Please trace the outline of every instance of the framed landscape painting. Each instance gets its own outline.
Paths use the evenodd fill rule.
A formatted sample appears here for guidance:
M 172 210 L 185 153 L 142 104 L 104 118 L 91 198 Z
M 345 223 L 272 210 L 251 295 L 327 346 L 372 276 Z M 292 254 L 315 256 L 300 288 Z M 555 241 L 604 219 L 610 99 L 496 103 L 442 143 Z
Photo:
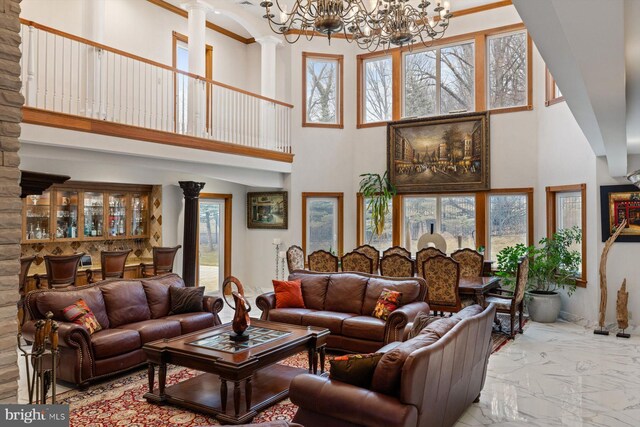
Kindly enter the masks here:
M 627 219 L 628 224 L 618 238 L 617 242 L 640 242 L 640 189 L 633 185 L 600 186 L 601 204 L 602 241 L 605 241 L 616 231 L 623 220 Z
M 288 192 L 249 192 L 247 195 L 247 228 L 270 229 L 288 229 Z
M 408 120 L 389 123 L 387 127 L 387 163 L 390 179 L 400 193 L 422 193 L 480 191 L 490 189 L 490 165 L 489 112 L 483 112 Z

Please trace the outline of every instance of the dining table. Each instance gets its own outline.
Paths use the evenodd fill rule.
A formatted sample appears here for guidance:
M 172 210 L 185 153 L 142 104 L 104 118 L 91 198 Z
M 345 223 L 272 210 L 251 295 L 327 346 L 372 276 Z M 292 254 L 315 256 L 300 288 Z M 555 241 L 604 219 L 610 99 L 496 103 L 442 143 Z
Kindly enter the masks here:
M 459 283 L 459 294 L 462 295 L 472 296 L 478 304 L 484 306 L 485 299 L 485 295 L 500 287 L 500 277 L 492 276 L 480 276 L 482 277 L 464 278 L 460 278 Z

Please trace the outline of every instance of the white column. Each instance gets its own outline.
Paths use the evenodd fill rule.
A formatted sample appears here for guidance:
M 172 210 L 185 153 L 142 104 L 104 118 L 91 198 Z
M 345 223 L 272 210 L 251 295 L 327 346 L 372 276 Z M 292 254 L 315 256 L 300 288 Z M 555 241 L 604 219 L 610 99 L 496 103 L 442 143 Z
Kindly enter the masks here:
M 274 36 L 267 36 L 255 39 L 261 46 L 261 95 L 270 98 L 275 99 L 276 95 L 276 79 L 277 75 L 276 48 L 281 44 L 281 40 Z M 262 148 L 271 149 L 276 149 L 277 143 L 275 136 L 275 132 L 276 104 L 265 101 L 261 101 L 262 106 L 261 111 L 261 116 L 260 143 Z
M 88 46 L 86 56 L 83 60 L 86 72 L 86 84 L 81 86 L 87 88 L 84 97 L 86 98 L 85 108 L 87 115 L 96 117 L 103 118 L 105 108 L 102 88 L 104 84 L 102 69 L 102 50 Z M 83 29 L 84 37 L 92 41 L 103 44 L 104 43 L 105 15 L 105 0 L 85 0 L 83 8 Z
M 261 45 L 261 95 L 275 99 L 276 95 L 276 78 L 277 74 L 276 63 L 276 48 L 281 44 L 281 40 L 277 37 L 273 36 L 264 36 L 255 40 Z
M 204 77 L 206 72 L 205 53 L 205 41 L 206 19 L 207 12 L 212 8 L 201 0 L 192 0 L 182 4 L 182 7 L 188 11 L 188 57 L 189 73 L 195 74 Z M 189 134 L 197 136 L 203 136 L 205 131 L 206 101 L 206 96 L 205 83 L 189 78 L 187 126 L 187 130 Z

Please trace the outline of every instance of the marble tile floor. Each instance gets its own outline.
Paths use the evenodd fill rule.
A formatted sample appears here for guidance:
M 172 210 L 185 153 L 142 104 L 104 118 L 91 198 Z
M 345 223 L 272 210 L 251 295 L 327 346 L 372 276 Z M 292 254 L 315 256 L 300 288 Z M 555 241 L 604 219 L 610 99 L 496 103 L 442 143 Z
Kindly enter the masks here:
M 629 339 L 616 338 L 615 333 L 608 336 L 593 335 L 593 329 L 588 329 L 573 323 L 559 321 L 554 324 L 529 323 L 524 333 L 508 344 L 490 358 L 487 380 L 479 403 L 470 407 L 458 421 L 457 426 L 607 426 L 640 426 L 640 336 L 634 335 Z
M 472 405 L 459 420 L 456 426 L 607 426 L 640 426 L 640 329 L 632 332 L 632 337 L 628 340 L 616 338 L 614 334 L 607 336 L 595 336 L 592 329 L 587 329 L 574 323 L 560 321 L 554 324 L 529 323 L 525 329 L 525 333 L 506 345 L 490 358 L 487 380 L 479 403 Z M 20 365 L 21 373 L 19 402 L 28 403 L 23 361 Z M 233 316 L 233 312 L 226 304 L 221 314 L 222 322 L 229 322 Z M 58 394 L 70 388 L 58 385 Z M 257 317 L 260 311 L 255 307 L 250 313 Z M 250 298 L 250 303 L 254 306 L 255 298 Z

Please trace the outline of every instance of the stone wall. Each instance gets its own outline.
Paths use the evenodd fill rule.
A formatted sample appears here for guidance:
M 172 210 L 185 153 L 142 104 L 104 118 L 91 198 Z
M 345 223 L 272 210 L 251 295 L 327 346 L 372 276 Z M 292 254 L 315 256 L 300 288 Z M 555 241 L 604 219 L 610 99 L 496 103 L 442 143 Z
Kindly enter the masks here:
M 20 27 L 19 19 L 20 7 L 20 0 L 0 0 L 0 188 L 0 403 L 17 402 L 17 386 L 18 372 L 16 338 L 17 327 L 16 312 L 16 303 L 18 299 L 18 279 L 19 269 L 21 222 L 20 176 L 18 155 L 20 130 L 21 110 L 24 100 L 20 92 Z

